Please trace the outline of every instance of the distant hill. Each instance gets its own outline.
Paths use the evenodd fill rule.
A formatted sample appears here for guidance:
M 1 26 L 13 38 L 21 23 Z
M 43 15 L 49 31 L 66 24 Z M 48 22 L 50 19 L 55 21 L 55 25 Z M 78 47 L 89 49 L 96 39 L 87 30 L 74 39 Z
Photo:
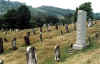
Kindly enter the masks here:
M 14 8 L 20 7 L 19 6 L 23 3 L 9 1 L 9 2 L 6 0 L 0 0 L 0 15 L 5 13 L 8 9 L 9 7 L 9 9 Z
M 30 11 L 31 9 L 32 15 L 37 16 L 43 15 L 56 16 L 62 16 L 72 14 L 74 13 L 74 10 L 68 9 L 64 9 L 50 6 L 40 6 L 42 7 L 35 8 L 29 7 Z
M 100 13 L 94 13 L 93 15 L 95 19 L 100 20 Z

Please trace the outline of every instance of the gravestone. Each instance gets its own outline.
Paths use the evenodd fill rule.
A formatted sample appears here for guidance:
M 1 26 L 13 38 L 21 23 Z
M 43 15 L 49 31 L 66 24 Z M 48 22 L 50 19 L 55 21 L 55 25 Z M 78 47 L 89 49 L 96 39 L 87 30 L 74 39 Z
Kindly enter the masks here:
M 30 46 L 28 47 L 27 48 L 26 56 L 27 62 L 27 64 L 37 64 L 37 59 L 36 52 L 36 48 Z
M 58 29 L 58 25 L 56 23 L 55 27 L 57 31 Z
M 92 19 L 88 19 L 88 27 L 92 27 Z
M 32 32 L 34 34 L 36 34 L 35 29 L 33 27 Z
M 4 61 L 2 60 L 0 60 L 0 64 L 4 64 Z
M 63 35 L 63 31 L 62 30 L 60 31 L 61 35 Z
M 27 46 L 31 44 L 30 43 L 29 36 L 24 36 L 24 39 L 25 43 Z
M 0 54 L 4 52 L 3 45 L 3 40 L 0 36 Z
M 12 49 L 15 50 L 17 49 L 16 44 L 16 38 L 13 38 L 12 43 Z
M 80 50 L 84 48 L 85 46 L 86 48 L 86 19 L 87 13 L 85 11 L 81 10 L 79 10 L 78 13 L 77 26 L 76 24 L 77 28 L 77 37 L 76 44 L 73 45 L 73 49 Z
M 7 38 L 4 38 L 4 42 L 8 42 Z
M 43 41 L 42 32 L 40 32 L 40 41 Z
M 42 27 L 40 27 L 40 32 L 43 32 Z
M 30 32 L 27 32 L 26 35 L 27 36 L 29 37 L 30 36 Z
M 55 51 L 55 61 L 59 62 L 60 60 L 60 47 L 61 46 L 57 45 L 55 47 L 54 53 Z
M 66 32 L 69 32 L 68 25 L 69 24 L 65 24 L 65 28 Z

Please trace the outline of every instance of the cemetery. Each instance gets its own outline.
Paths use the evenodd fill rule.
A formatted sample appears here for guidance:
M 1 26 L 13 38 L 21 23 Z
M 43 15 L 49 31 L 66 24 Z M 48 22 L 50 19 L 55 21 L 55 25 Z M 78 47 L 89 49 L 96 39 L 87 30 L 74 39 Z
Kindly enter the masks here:
M 26 28 L 26 24 L 28 23 L 22 25 L 23 27 L 24 28 L 19 29 L 20 23 L 18 26 L 16 23 L 17 27 L 18 28 L 7 28 L 7 31 L 4 27 L 2 28 L 0 27 L 1 28 L 0 33 L 0 64 L 100 64 L 100 20 L 94 20 L 89 17 L 87 11 L 81 9 L 81 5 L 79 9 L 75 11 L 75 15 L 74 18 L 73 22 L 69 23 L 66 23 L 62 25 L 62 23 L 60 24 L 48 24 L 43 23 L 43 27 L 42 25 L 40 21 L 44 19 L 37 19 L 38 22 L 40 22 L 37 27 Z M 58 19 L 55 19 L 49 18 L 49 20 L 56 21 L 58 21 Z M 76 15 L 78 16 L 76 17 L 75 17 Z M 27 26 L 29 26 L 28 24 Z M 77 14 L 76 13 L 77 11 Z M 24 19 L 25 21 L 25 18 Z

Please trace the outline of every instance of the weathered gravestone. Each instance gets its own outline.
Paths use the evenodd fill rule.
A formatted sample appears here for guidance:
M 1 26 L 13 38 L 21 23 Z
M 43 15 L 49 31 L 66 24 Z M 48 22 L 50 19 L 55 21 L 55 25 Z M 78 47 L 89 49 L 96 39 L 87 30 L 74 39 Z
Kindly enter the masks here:
M 30 43 L 29 36 L 24 36 L 24 39 L 25 43 L 27 46 L 31 44 Z
M 17 49 L 16 44 L 16 38 L 13 38 L 12 43 L 12 49 L 15 50 Z
M 0 53 L 3 53 L 4 52 L 3 45 L 3 40 L 0 36 Z
M 69 32 L 68 25 L 69 24 L 65 24 L 65 28 L 66 32 Z
M 4 64 L 4 61 L 2 60 L 0 60 L 0 64 Z
M 59 62 L 60 60 L 60 47 L 61 46 L 57 45 L 55 47 L 54 53 L 55 51 L 55 61 Z
M 37 59 L 36 52 L 36 48 L 34 47 L 28 46 L 30 47 L 27 47 L 26 57 L 27 61 L 27 64 L 37 64 Z
M 85 46 L 86 48 L 86 17 L 87 15 L 85 11 L 81 10 L 79 10 L 78 13 L 77 26 L 77 37 L 76 44 L 73 45 L 73 49 L 80 50 L 84 48 Z

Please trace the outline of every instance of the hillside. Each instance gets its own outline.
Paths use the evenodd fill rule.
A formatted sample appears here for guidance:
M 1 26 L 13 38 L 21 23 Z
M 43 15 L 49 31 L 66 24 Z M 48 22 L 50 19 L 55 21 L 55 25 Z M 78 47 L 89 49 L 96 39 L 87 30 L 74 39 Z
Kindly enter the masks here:
M 41 6 L 37 8 L 35 8 L 29 7 L 32 13 L 32 15 L 37 16 L 42 15 L 45 14 L 43 15 L 56 16 L 60 16 L 69 15 L 74 13 L 74 10 L 66 9 L 59 8 L 50 6 Z
M 9 9 L 20 7 L 19 6 L 23 3 L 9 1 L 9 2 L 6 0 L 0 0 L 0 15 L 3 14 Z
M 63 26 L 59 26 L 59 30 L 57 31 L 54 26 L 50 26 L 49 30 L 50 29 L 51 31 L 50 32 L 46 32 L 46 27 L 43 28 L 43 42 L 40 42 L 39 37 L 39 28 L 34 29 L 36 30 L 36 35 L 34 35 L 33 36 L 32 31 L 31 29 L 27 29 L 16 32 L 8 32 L 8 35 L 6 35 L 2 32 L 0 32 L 1 37 L 6 37 L 8 40 L 8 42 L 4 42 L 4 47 L 5 51 L 4 53 L 0 55 L 0 59 L 3 59 L 5 63 L 6 64 L 26 64 L 26 46 L 23 44 L 25 44 L 23 38 L 26 34 L 26 32 L 31 32 L 30 40 L 31 42 L 31 46 L 35 46 L 37 50 L 36 51 L 38 58 L 38 64 L 74 64 L 72 63 L 77 64 L 100 64 L 100 60 L 99 62 L 100 56 L 100 48 L 99 44 L 100 46 L 100 41 L 99 39 L 97 40 L 92 39 L 91 46 L 86 49 L 85 49 L 81 51 L 76 51 L 72 53 L 74 54 L 68 54 L 68 50 L 71 43 L 75 43 L 76 39 L 76 31 L 72 31 L 72 26 L 74 25 L 71 25 L 69 26 L 70 32 L 68 33 L 65 32 L 65 27 Z M 54 60 L 54 49 L 55 45 L 56 45 L 59 44 L 61 49 L 61 62 L 57 63 Z M 11 41 L 13 37 L 15 37 L 16 35 L 17 41 L 17 45 L 18 49 L 15 51 L 11 50 Z M 95 28 L 95 24 L 93 27 L 89 28 L 88 29 L 88 35 L 89 33 L 91 37 L 94 37 L 95 31 L 94 33 Z M 60 31 L 61 29 L 64 33 L 65 34 L 61 35 Z M 98 24 L 99 26 L 100 24 L 100 23 Z

